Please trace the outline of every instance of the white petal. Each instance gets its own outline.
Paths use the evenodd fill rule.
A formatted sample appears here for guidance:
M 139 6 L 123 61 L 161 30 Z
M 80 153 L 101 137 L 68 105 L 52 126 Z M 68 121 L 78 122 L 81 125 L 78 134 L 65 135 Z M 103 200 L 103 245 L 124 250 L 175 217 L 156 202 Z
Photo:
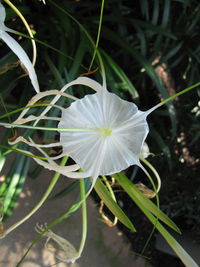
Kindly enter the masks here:
M 5 20 L 6 14 L 5 13 L 5 9 L 3 5 L 2 5 L 0 1 L 0 22 L 4 22 Z
M 33 66 L 25 51 L 23 49 L 15 39 L 11 37 L 8 33 L 4 32 L 1 32 L 0 36 L 3 40 L 8 46 L 17 56 L 23 64 L 27 70 L 33 86 L 36 92 L 39 93 L 39 86 L 37 78 L 34 67 Z
M 75 80 L 70 82 L 61 88 L 61 93 L 65 92 L 68 88 L 74 85 L 84 85 L 89 87 L 96 91 L 102 91 L 103 87 L 97 82 L 89 78 L 85 77 L 80 77 L 76 79 Z M 61 95 L 56 95 L 53 99 L 50 104 L 53 105 L 57 102 Z M 52 107 L 48 106 L 41 114 L 41 116 L 45 115 L 50 109 Z M 34 125 L 36 125 L 38 121 L 36 121 Z M 71 97 L 72 99 L 72 96 Z
M 60 141 L 63 147 L 63 153 L 73 158 L 84 171 L 95 177 L 99 175 L 109 175 L 120 171 L 134 164 L 140 165 L 139 160 L 142 146 L 149 130 L 146 120 L 146 113 L 138 110 L 136 105 L 127 101 L 122 100 L 117 96 L 104 90 L 103 90 L 95 94 L 86 96 L 82 99 L 72 103 L 70 107 L 66 109 L 62 112 L 62 117 L 60 123 L 58 124 L 58 128 L 75 128 L 90 129 L 92 131 L 84 132 L 60 132 Z M 101 132 L 105 129 L 109 129 L 113 132 L 107 136 Z M 91 129 L 96 129 L 95 131 Z
M 141 156 L 140 154 L 141 158 L 146 158 L 151 154 L 148 146 L 146 142 L 144 142 L 144 143 L 141 150 Z
M 64 86 L 61 90 L 62 91 L 64 91 L 69 87 L 73 85 L 84 85 L 89 87 L 98 92 L 99 92 L 103 89 L 102 85 L 95 81 L 87 77 L 80 77 L 78 78 Z
M 47 144 L 37 144 L 33 142 L 31 142 L 26 139 L 22 136 L 17 137 L 14 141 L 8 141 L 10 145 L 13 145 L 18 143 L 21 142 L 28 144 L 29 146 L 36 147 L 46 148 L 55 147 L 61 146 L 61 144 L 62 143 L 58 142 Z
M 37 163 L 45 168 L 53 171 L 58 172 L 63 175 L 72 178 L 77 178 L 75 179 L 89 177 L 89 175 L 87 176 L 80 172 L 74 172 L 79 169 L 79 166 L 76 164 L 68 166 L 60 166 L 56 164 L 50 164 L 44 161 L 37 158 L 33 158 Z M 73 175 L 74 173 L 74 177 Z

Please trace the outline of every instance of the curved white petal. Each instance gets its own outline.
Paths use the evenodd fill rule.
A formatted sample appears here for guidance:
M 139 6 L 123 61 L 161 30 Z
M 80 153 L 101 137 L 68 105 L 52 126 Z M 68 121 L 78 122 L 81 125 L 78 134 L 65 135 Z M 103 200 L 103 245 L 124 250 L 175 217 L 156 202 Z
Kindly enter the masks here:
M 98 91 L 102 91 L 103 87 L 97 82 L 89 78 L 85 77 L 80 77 L 68 83 L 64 86 L 62 87 L 60 91 L 61 93 L 65 92 L 68 88 L 74 85 L 84 85 L 89 87 L 98 92 Z M 53 99 L 50 104 L 53 105 L 57 102 L 61 95 L 60 93 L 60 95 L 56 95 Z M 52 107 L 46 107 L 44 111 L 41 114 L 41 116 L 45 115 L 50 109 Z M 36 121 L 34 125 L 36 125 L 38 121 Z
M 1 1 L 0 4 L 0 23 L 5 21 L 5 19 L 6 15 L 4 6 L 1 4 Z
M 68 98 L 75 100 L 77 100 L 77 98 L 68 94 L 61 92 L 57 90 L 48 90 L 48 91 L 37 93 L 39 94 L 33 95 L 35 96 L 31 98 L 25 107 L 33 105 L 41 99 L 46 96 L 53 95 L 61 95 Z M 21 112 L 19 116 L 13 123 L 21 124 L 22 122 L 25 123 L 27 118 L 23 118 L 25 114 L 29 111 L 30 108 L 26 108 Z M 62 110 L 63 108 L 57 105 L 54 105 L 50 103 L 49 105 L 48 103 L 48 108 L 51 109 L 52 107 L 52 106 Z M 44 115 L 44 112 L 42 112 L 40 116 L 39 115 L 37 121 L 39 121 L 42 116 L 43 113 Z
M 10 32 L 15 33 L 15 31 L 5 26 L 4 24 L 5 16 L 6 18 L 5 10 L 4 6 L 0 3 L 0 37 L 8 46 L 17 56 L 23 64 L 27 70 L 33 86 L 36 92 L 39 93 L 39 91 L 40 91 L 38 82 L 34 67 L 33 66 L 25 51 L 23 49 L 18 43 L 18 42 L 14 40 L 10 35 L 6 33 L 6 31 Z
M 27 70 L 33 86 L 36 92 L 39 93 L 39 91 L 40 91 L 38 82 L 34 67 L 33 66 L 25 51 L 23 49 L 16 40 L 9 35 L 9 34 L 4 31 L 0 33 L 0 37 L 16 55 L 23 64 Z
M 79 168 L 80 167 L 76 164 L 68 166 L 60 166 L 57 164 L 50 164 L 44 161 L 37 158 L 33 158 L 37 163 L 45 168 L 53 171 L 58 172 L 63 175 L 72 178 L 76 178 L 76 179 L 89 177 L 89 175 L 84 174 L 86 173 L 76 172 Z
M 138 110 L 136 105 L 127 101 L 122 100 L 116 95 L 104 90 L 102 90 L 95 94 L 86 96 L 82 99 L 78 100 L 71 104 L 71 106 L 63 111 L 60 123 L 58 124 L 58 128 L 78 128 L 89 129 L 89 132 L 60 132 L 60 141 L 63 147 L 63 153 L 74 159 L 82 169 L 93 177 L 97 177 L 99 175 L 109 175 L 120 171 L 134 164 L 140 165 L 139 160 L 142 146 L 149 130 L 146 120 L 146 113 Z
M 100 92 L 103 88 L 101 84 L 87 77 L 79 77 L 73 81 L 70 82 L 64 86 L 61 90 L 63 92 L 69 87 L 73 85 L 82 85 L 87 86 L 98 92 Z
M 30 146 L 34 147 L 49 148 L 61 146 L 61 144 L 62 143 L 58 142 L 47 144 L 37 144 L 33 142 L 32 142 L 29 141 L 22 136 L 17 137 L 14 141 L 8 141 L 10 145 L 13 145 L 18 143 L 21 142 L 28 144 Z M 32 141 L 32 139 L 30 140 Z

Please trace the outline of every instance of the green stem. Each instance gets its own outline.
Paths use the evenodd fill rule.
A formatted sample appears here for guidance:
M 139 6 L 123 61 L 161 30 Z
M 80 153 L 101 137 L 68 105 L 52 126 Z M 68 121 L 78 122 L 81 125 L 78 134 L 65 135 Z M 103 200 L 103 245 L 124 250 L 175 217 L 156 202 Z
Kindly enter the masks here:
M 0 148 L 2 148 L 6 150 L 7 151 L 3 153 L 4 156 L 8 154 L 8 152 L 14 152 L 19 153 L 26 156 L 33 158 L 44 160 L 48 160 L 47 159 L 46 157 L 38 156 L 24 152 L 25 151 L 21 151 L 17 149 L 15 149 L 16 145 L 12 146 L 14 147 L 9 147 L 2 145 L 0 145 Z
M 61 131 L 74 132 L 86 132 L 97 131 L 94 129 L 87 129 L 71 128 L 58 128 L 46 127 L 42 127 L 26 125 L 15 124 L 11 123 L 13 124 L 2 122 L 0 122 L 0 126 L 10 127 L 23 128 L 28 129 L 43 130 L 52 131 L 56 131 L 63 132 Z
M 16 266 L 17 267 L 20 265 L 27 255 L 31 249 L 42 236 L 42 235 L 54 226 L 56 225 L 65 219 L 69 218 L 68 217 L 79 209 L 84 201 L 86 200 L 90 193 L 93 187 L 93 185 L 80 201 L 72 205 L 67 212 L 55 220 L 49 225 L 48 226 L 45 230 L 34 239 L 31 244 L 28 248 L 24 254 L 21 259 Z M 85 235 L 86 237 L 85 231 L 84 229 L 83 233 L 84 232 L 82 240 L 81 244 L 82 243 L 83 245 L 84 237 Z M 84 221 L 83 225 L 85 228 L 86 221 Z M 81 246 L 82 248 L 82 245 Z
M 58 49 L 49 44 L 42 41 L 34 37 L 31 37 L 23 33 L 16 31 L 15 30 L 15 34 L 29 39 L 32 40 L 33 40 L 38 43 L 49 48 L 63 56 L 71 60 L 80 66 L 85 70 L 88 71 L 88 68 L 86 67 L 80 62 L 74 58 L 68 55 L 67 55 Z
M 70 13 L 55 3 L 55 1 L 50 0 L 48 1 L 58 9 L 67 15 L 70 19 L 74 21 L 84 33 L 88 39 L 91 43 L 94 48 L 95 48 L 95 44 L 92 38 L 88 32 L 80 22 L 79 24 L 79 21 L 74 18 Z M 104 64 L 100 53 L 97 49 L 96 51 L 97 57 L 98 57 L 99 63 L 101 67 L 103 82 L 104 85 L 105 83 L 105 69 Z
M 161 180 L 159 175 L 155 168 L 145 159 L 144 158 L 140 158 L 140 159 L 145 165 L 149 167 L 149 168 L 153 173 L 155 176 L 157 180 L 158 185 L 157 186 L 156 192 L 158 193 L 160 191 L 161 185 Z
M 114 193 L 111 186 L 106 177 L 107 176 L 103 176 L 102 174 L 102 178 L 105 183 L 105 184 L 108 189 L 113 200 L 117 203 L 117 201 Z M 113 225 L 116 225 L 118 221 L 118 219 L 115 215 L 114 218 Z M 110 178 L 113 179 L 113 177 Z
M 89 67 L 89 71 L 91 70 L 96 54 L 98 50 L 98 46 L 100 38 L 101 29 L 103 16 L 104 4 L 104 0 L 102 0 L 101 9 L 100 13 L 99 24 L 97 36 L 96 44 L 95 44 L 93 56 Z
M 22 219 L 11 226 L 6 230 L 2 233 L 2 237 L 1 235 L 0 238 L 3 238 L 27 220 L 42 206 L 52 191 L 60 176 L 60 173 L 55 173 L 55 174 L 52 179 L 46 191 L 41 199 L 33 209 L 32 209 L 30 213 L 29 213 Z M 63 157 L 62 162 L 61 160 L 60 166 L 64 166 L 66 163 L 68 159 L 67 157 Z
M 79 253 L 80 257 L 81 256 L 83 249 L 85 245 L 87 233 L 87 209 L 85 195 L 85 186 L 84 179 L 80 179 L 80 189 L 82 204 L 82 237 L 78 253 Z
M 186 88 L 183 90 L 173 95 L 159 103 L 153 107 L 146 111 L 146 116 L 147 116 L 153 112 L 155 110 L 168 102 L 181 95 L 199 86 L 200 86 L 200 82 L 199 82 L 195 84 Z
M 4 2 L 6 2 L 14 11 L 21 19 L 25 26 L 31 38 L 33 38 L 33 35 L 31 30 L 26 20 L 20 11 L 8 0 L 4 0 Z M 36 47 L 35 40 L 33 39 L 31 39 L 33 50 L 33 55 L 32 64 L 35 65 L 36 61 L 37 52 Z
M 48 104 L 34 104 L 36 105 L 31 105 L 20 108 L 17 109 L 5 114 L 1 116 L 0 115 L 0 119 L 2 119 L 6 117 L 8 117 L 13 114 L 17 113 L 26 109 L 37 107 L 45 107 L 50 105 Z M 1 98 L 1 94 L 0 96 Z
M 108 189 L 111 195 L 111 196 L 116 203 L 116 198 L 111 186 L 110 185 L 110 184 L 105 176 L 102 176 L 104 183 L 105 181 L 106 186 Z
M 149 180 L 152 185 L 154 192 L 155 192 L 156 200 L 157 209 L 159 210 L 160 208 L 160 203 L 158 193 L 159 190 L 158 189 L 160 189 L 160 178 L 158 174 L 151 164 L 143 158 L 140 159 L 152 170 L 152 171 L 156 177 L 158 182 L 158 186 L 156 189 L 156 187 L 151 176 L 144 167 L 142 168 L 145 173 L 147 176 Z M 141 252 L 141 255 L 143 255 L 153 235 L 155 231 L 158 220 L 158 217 L 156 217 L 156 220 L 152 230 Z
M 177 97 L 197 87 L 200 86 L 200 82 L 199 82 L 195 84 L 191 86 L 190 86 L 183 90 L 179 92 L 174 95 L 173 95 L 168 98 L 164 100 L 160 103 L 159 102 L 158 106 L 161 106 L 172 100 Z

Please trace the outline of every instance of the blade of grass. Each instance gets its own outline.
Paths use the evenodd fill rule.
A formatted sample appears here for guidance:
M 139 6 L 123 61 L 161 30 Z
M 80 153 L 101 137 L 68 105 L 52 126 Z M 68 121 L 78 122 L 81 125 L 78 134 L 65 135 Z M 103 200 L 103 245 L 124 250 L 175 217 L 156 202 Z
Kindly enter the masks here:
M 135 99 L 139 97 L 138 93 L 136 89 L 132 83 L 121 68 L 120 68 L 108 54 L 102 51 L 102 54 L 106 59 L 109 65 L 116 74 L 120 79 L 125 86 L 124 87 L 128 90 L 131 95 L 133 99 Z
M 198 267 L 198 265 L 184 249 L 174 238 L 163 226 L 151 213 L 147 208 L 146 203 L 142 201 L 139 200 L 141 200 L 138 196 L 137 191 L 139 190 L 133 190 L 131 193 L 131 190 L 127 187 L 131 185 L 127 182 L 128 179 L 123 175 L 120 174 L 115 176 L 116 179 L 122 187 L 126 190 L 128 194 L 131 198 L 147 217 L 157 229 L 165 239 L 181 260 L 185 265 L 186 266 L 194 267 Z
M 177 232 L 180 233 L 180 231 L 179 229 L 173 221 L 159 209 L 158 208 L 152 201 L 145 197 L 137 187 L 122 173 L 118 173 L 120 174 L 113 175 L 113 176 L 127 193 L 135 202 L 135 199 L 144 205 L 147 210 L 157 217 L 167 225 Z M 133 198 L 134 195 L 134 200 Z
M 134 226 L 130 220 L 127 216 L 118 205 L 112 198 L 109 192 L 105 186 L 101 181 L 99 178 L 98 178 L 94 187 L 95 190 L 104 203 L 109 209 L 113 214 L 113 215 L 117 217 L 121 223 L 122 223 L 129 229 L 134 232 L 136 232 L 136 230 Z

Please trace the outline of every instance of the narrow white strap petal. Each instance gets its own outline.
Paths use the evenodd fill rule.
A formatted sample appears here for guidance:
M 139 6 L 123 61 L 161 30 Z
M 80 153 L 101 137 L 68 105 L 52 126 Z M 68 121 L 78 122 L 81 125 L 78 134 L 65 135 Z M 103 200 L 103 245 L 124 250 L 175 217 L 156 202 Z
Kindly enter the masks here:
M 50 158 L 45 151 L 38 146 L 35 146 L 35 148 L 39 151 L 47 158 L 48 162 L 48 163 L 36 158 L 33 158 L 37 163 L 50 170 L 53 170 L 57 172 L 57 171 L 62 174 L 66 176 L 68 172 L 73 172 L 81 168 L 80 167 L 78 164 L 74 164 L 69 166 L 61 166 L 59 165 Z M 29 137 L 31 144 L 35 144 L 31 138 Z
M 18 119 L 12 123 L 15 124 L 24 124 L 31 121 L 42 120 L 51 120 L 60 121 L 60 118 L 56 117 L 40 116 L 36 116 L 30 115 L 30 116 L 26 118 Z
M 78 100 L 78 98 L 76 97 L 61 91 L 57 90 L 50 90 L 42 92 L 41 92 L 34 96 L 32 99 L 34 99 L 34 102 L 36 102 L 42 98 L 46 96 L 53 95 L 58 95 L 60 96 L 58 97 L 63 96 L 67 98 L 69 98 L 73 100 Z
M 37 146 L 34 147 L 37 149 L 40 153 L 41 151 L 41 153 L 45 158 L 46 156 L 46 160 L 47 160 L 49 164 L 54 165 L 56 164 L 49 156 L 41 147 Z M 31 144 L 35 144 L 33 140 L 29 137 L 29 139 L 31 143 Z
M 0 4 L 0 22 L 4 22 L 5 20 L 6 15 L 4 6 L 1 4 L 1 1 Z
M 65 97 L 70 98 L 74 100 L 77 100 L 77 98 L 68 94 L 61 92 L 57 90 L 48 90 L 50 91 L 41 92 L 37 94 L 32 98 L 31 99 L 26 106 L 34 105 L 37 102 L 44 97 L 51 95 L 60 95 Z M 29 110 L 29 108 L 27 108 L 22 111 L 18 118 L 14 123 L 18 123 L 18 122 Z M 52 104 L 52 101 L 47 108 L 49 109 L 53 106 L 62 110 L 63 110 L 63 108 L 57 105 Z M 41 115 L 41 116 L 45 115 L 43 114 L 48 112 L 46 112 L 42 112 Z M 35 127 L 35 124 L 34 125 Z
M 102 72 L 103 85 L 103 89 L 106 90 L 107 90 L 106 77 L 105 73 L 103 70 Z
M 50 103 L 51 104 L 47 107 L 46 108 L 41 114 L 41 116 L 45 115 L 50 109 L 52 105 L 58 107 L 58 106 L 54 104 L 58 101 L 58 98 L 59 100 L 60 96 L 64 96 L 73 100 L 78 100 L 78 98 L 69 94 L 59 91 L 55 90 L 57 91 L 56 95 Z M 38 119 L 34 124 L 34 126 L 38 123 Z
M 9 141 L 9 144 L 12 145 L 16 144 L 17 143 L 22 142 L 28 144 L 29 146 L 36 147 L 40 147 L 45 148 L 56 147 L 61 146 L 63 145 L 59 142 L 48 144 L 38 144 L 31 142 L 30 142 L 23 137 L 21 136 L 20 136 L 13 141 Z
M 86 172 L 67 172 L 66 176 L 70 178 L 76 179 L 87 178 L 91 176 Z
M 75 80 L 71 82 L 70 82 L 63 87 L 61 89 L 62 93 L 63 92 L 68 88 L 73 85 L 83 85 L 87 86 L 91 88 L 95 91 L 98 92 L 102 91 L 102 85 L 99 83 L 87 77 L 80 77 Z
M 73 178 L 83 178 L 81 177 L 72 177 L 67 175 L 68 173 L 73 175 L 73 172 L 76 173 L 75 171 L 76 171 L 81 168 L 80 167 L 78 164 L 75 164 L 67 166 L 60 166 L 55 163 L 54 164 L 50 164 L 40 159 L 34 158 L 33 158 L 37 163 L 45 168 L 58 172 L 64 175 L 65 176 Z M 17 150 L 20 151 L 30 155 L 31 156 L 33 156 L 34 155 L 30 152 L 25 150 L 19 149 Z M 80 173 L 78 172 L 77 172 L 78 174 Z M 76 176 L 75 174 L 74 176 Z M 85 175 L 84 177 L 86 177 Z
M 80 77 L 75 80 L 71 82 L 70 82 L 63 87 L 61 88 L 60 92 L 64 92 L 66 90 L 70 87 L 74 85 L 83 85 L 87 86 L 91 88 L 97 92 L 101 92 L 103 88 L 102 85 L 95 81 L 89 78 L 85 77 Z M 60 95 L 57 95 L 51 102 L 51 104 L 55 104 L 58 100 L 60 97 Z M 49 111 L 50 107 L 48 107 L 40 114 L 43 115 L 44 115 Z M 34 125 L 38 124 L 37 123 L 37 121 L 36 121 Z M 77 97 L 76 99 L 73 100 L 77 100 Z
M 63 175 L 72 178 L 77 178 L 75 179 L 86 177 L 81 175 L 80 176 L 80 172 L 74 172 L 76 171 L 80 168 L 79 165 L 76 164 L 68 166 L 60 166 L 56 164 L 53 164 L 53 165 L 36 158 L 33 158 L 37 163 L 45 168 L 46 168 L 52 171 L 58 172 Z
M 34 67 L 33 66 L 25 51 L 23 49 L 15 39 L 5 32 L 4 31 L 1 35 L 1 37 L 3 40 L 8 46 L 17 56 L 23 64 L 27 70 L 33 86 L 35 90 L 38 93 L 40 91 L 38 82 Z
M 65 157 L 63 156 L 67 156 L 63 153 L 62 153 L 57 156 L 51 157 L 50 156 L 51 160 L 55 160 Z

